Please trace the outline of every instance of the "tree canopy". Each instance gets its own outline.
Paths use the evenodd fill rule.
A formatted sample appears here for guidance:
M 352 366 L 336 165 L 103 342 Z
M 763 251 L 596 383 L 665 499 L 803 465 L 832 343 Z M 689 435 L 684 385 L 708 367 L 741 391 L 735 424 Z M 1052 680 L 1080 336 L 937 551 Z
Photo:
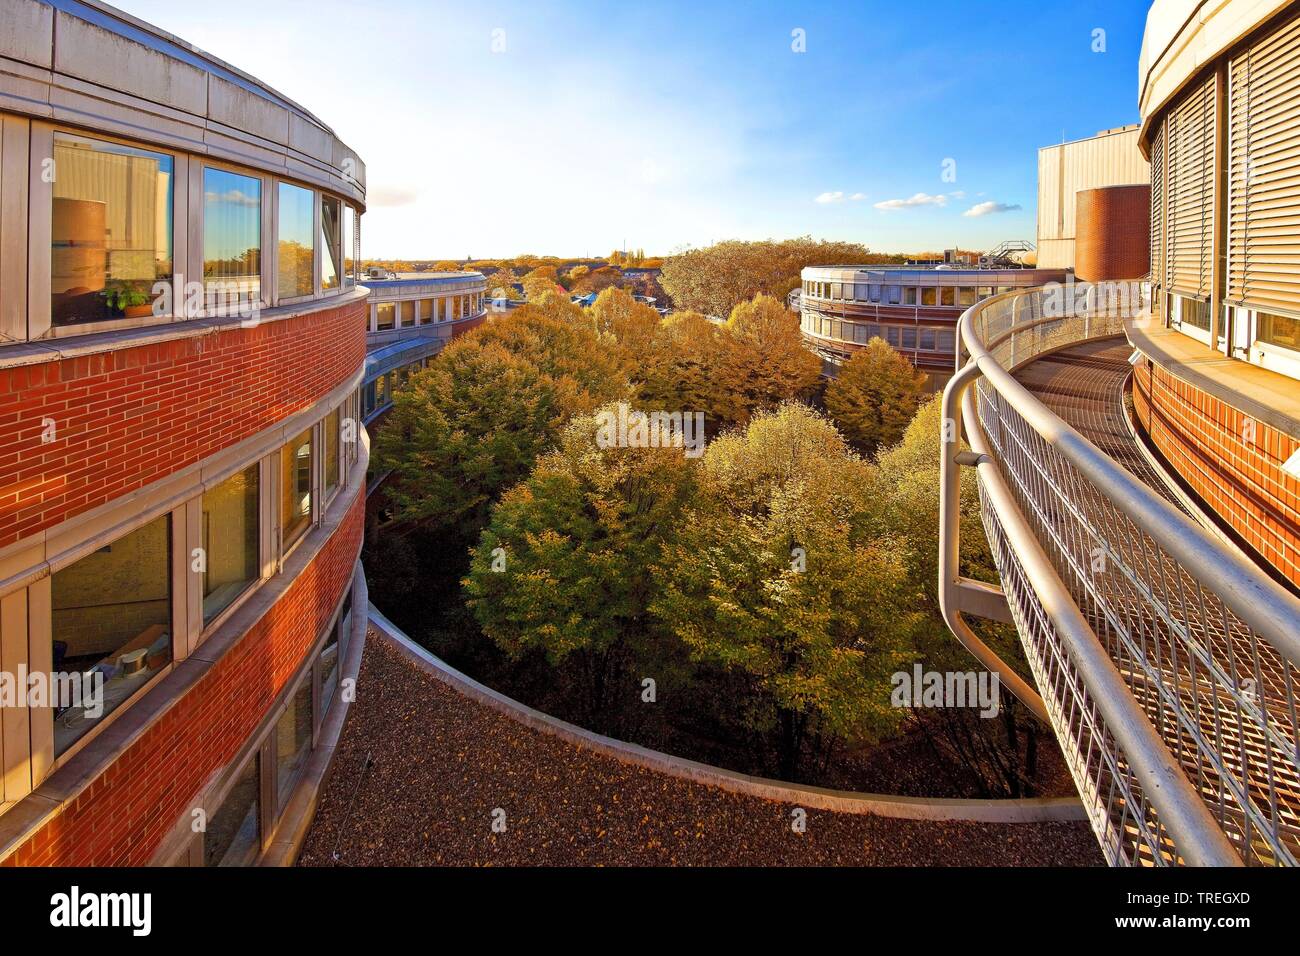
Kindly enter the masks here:
M 860 453 L 871 457 L 880 448 L 895 444 L 901 439 L 925 394 L 925 376 L 916 371 L 907 358 L 879 338 L 873 338 L 866 347 L 855 352 L 827 387 L 824 399 L 826 408 L 840 430 Z

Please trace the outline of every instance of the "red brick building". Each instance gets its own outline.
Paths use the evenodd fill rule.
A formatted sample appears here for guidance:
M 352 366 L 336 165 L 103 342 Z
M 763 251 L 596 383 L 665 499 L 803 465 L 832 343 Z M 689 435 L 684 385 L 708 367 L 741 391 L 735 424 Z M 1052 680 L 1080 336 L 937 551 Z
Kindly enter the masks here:
M 365 588 L 359 565 L 367 452 L 358 403 L 366 359 L 367 292 L 352 275 L 365 192 L 365 166 L 318 118 L 245 73 L 99 2 L 75 13 L 33 0 L 2 0 L 6 29 L 0 55 L 0 862 L 6 865 L 237 864 L 292 859 L 349 700 L 364 632 Z

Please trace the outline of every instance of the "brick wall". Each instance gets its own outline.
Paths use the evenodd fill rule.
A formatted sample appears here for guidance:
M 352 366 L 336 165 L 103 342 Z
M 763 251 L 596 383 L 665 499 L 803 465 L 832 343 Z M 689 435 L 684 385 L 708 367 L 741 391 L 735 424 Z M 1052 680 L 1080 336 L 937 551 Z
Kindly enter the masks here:
M 53 817 L 0 865 L 144 865 L 213 772 L 231 760 L 256 728 L 283 687 L 296 672 L 349 585 L 363 530 L 365 498 L 358 494 L 343 522 L 313 561 L 290 584 L 285 594 L 184 696 L 80 794 L 72 805 Z
M 1210 510 L 1219 515 L 1249 545 L 1294 584 L 1300 586 L 1300 481 L 1281 472 L 1281 466 L 1300 446 L 1299 440 L 1263 423 L 1178 378 L 1146 359 L 1135 370 L 1134 404 L 1137 418 L 1160 452 Z
M 1133 280 L 1145 277 L 1150 270 L 1150 244 L 1151 188 L 1149 183 L 1080 190 L 1076 195 L 1075 274 L 1084 281 Z
M 32 366 L 0 370 L 0 548 L 168 475 L 250 436 L 316 401 L 358 369 L 365 357 L 364 301 L 281 321 Z M 42 441 L 46 418 L 54 423 L 54 441 Z

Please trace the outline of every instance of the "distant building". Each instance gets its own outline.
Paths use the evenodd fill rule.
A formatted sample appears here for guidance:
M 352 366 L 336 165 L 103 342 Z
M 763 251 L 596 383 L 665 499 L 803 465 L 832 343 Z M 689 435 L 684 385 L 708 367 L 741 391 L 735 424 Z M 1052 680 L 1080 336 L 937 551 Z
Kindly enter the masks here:
M 840 365 L 874 338 L 880 338 L 907 357 L 916 368 L 927 375 L 930 389 L 938 391 L 954 371 L 955 361 L 956 323 L 964 311 L 985 298 L 1065 278 L 1061 270 L 957 268 L 941 264 L 937 266 L 840 266 L 804 268 L 799 296 L 802 334 L 806 345 L 822 357 L 826 376 L 835 376 Z
M 1086 231 L 1101 224 L 1086 213 L 1097 210 L 1096 204 L 1085 207 L 1084 221 L 1077 220 L 1081 192 L 1109 187 L 1150 183 L 1150 167 L 1139 146 L 1139 127 L 1135 125 L 1100 132 L 1094 137 L 1041 148 L 1038 158 L 1038 188 L 1037 267 L 1045 269 L 1076 269 L 1076 242 L 1081 227 Z M 1130 190 L 1107 197 L 1104 204 L 1115 212 L 1122 206 L 1137 207 L 1144 219 L 1148 210 L 1141 210 L 1142 194 Z

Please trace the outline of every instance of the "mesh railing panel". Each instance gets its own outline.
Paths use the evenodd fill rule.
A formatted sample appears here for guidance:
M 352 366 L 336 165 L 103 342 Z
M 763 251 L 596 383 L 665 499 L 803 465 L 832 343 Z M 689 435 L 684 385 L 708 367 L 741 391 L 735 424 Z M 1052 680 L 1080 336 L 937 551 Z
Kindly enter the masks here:
M 1038 432 L 985 378 L 975 392 L 978 417 L 1002 475 L 1030 527 L 1147 716 L 1247 864 L 1294 865 L 1300 853 L 1300 736 L 1297 721 L 1297 669 L 1238 617 L 1215 591 L 1215 581 L 1197 579 Z M 996 516 L 985 506 L 985 523 L 1020 633 L 1098 836 L 1112 862 L 1141 863 L 1177 862 L 1178 850 L 1145 801 L 1077 678 L 1014 553 L 1007 547 Z M 1002 368 L 1016 368 L 1048 351 L 1084 340 L 1122 332 L 1123 316 L 1073 313 L 1042 323 L 1048 301 L 1039 290 L 990 303 L 988 311 L 974 315 L 976 330 Z

